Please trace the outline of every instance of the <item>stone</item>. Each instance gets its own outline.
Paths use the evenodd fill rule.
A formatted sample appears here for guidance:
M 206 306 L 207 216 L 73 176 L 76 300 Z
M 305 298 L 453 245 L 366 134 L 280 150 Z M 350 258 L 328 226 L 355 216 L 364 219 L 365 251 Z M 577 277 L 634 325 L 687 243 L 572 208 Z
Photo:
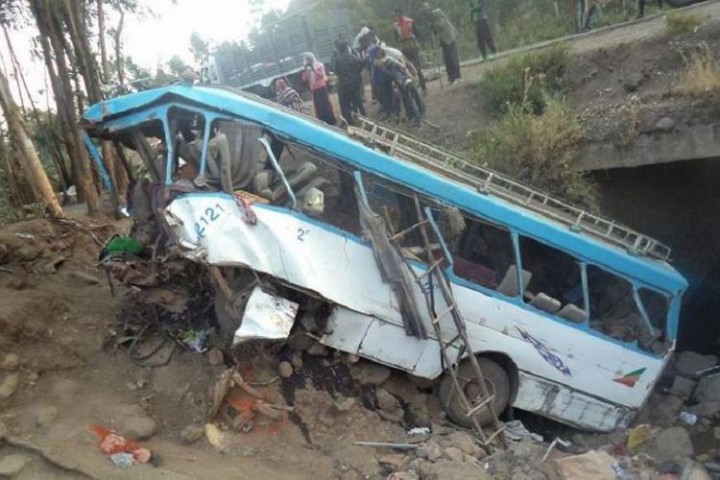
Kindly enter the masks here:
M 121 434 L 135 440 L 144 440 L 153 436 L 157 430 L 156 422 L 152 418 L 145 416 L 131 416 L 123 419 L 120 423 L 119 429 Z
M 47 405 L 38 407 L 35 413 L 35 419 L 37 426 L 42 428 L 46 428 L 50 425 L 57 419 L 58 415 L 58 411 L 57 407 L 50 405 Z
M 206 438 L 211 445 L 217 449 L 221 451 L 225 451 L 227 447 L 228 440 L 227 435 L 223 432 L 215 425 L 211 423 L 207 423 L 204 427 L 204 433 Z
M 180 433 L 180 437 L 183 443 L 188 444 L 192 444 L 197 442 L 203 437 L 204 433 L 204 427 L 200 426 L 193 425 L 189 425 L 182 429 Z
M 697 384 L 697 382 L 691 379 L 678 375 L 673 379 L 673 383 L 669 391 L 670 394 L 682 397 L 683 398 L 689 398 L 692 394 Z
M 418 473 L 413 470 L 406 471 L 400 472 L 395 472 L 388 476 L 386 480 L 420 480 Z
M 690 351 L 685 351 L 675 355 L 675 368 L 679 375 L 687 377 L 691 377 L 698 371 L 713 367 L 718 364 L 718 357 L 714 355 L 703 355 Z
M 29 461 L 29 460 L 26 456 L 15 454 L 9 454 L 11 455 L 6 455 L 0 458 L 0 477 L 11 478 L 17 475 L 25 468 Z
M 288 346 L 293 350 L 299 352 L 306 351 L 310 348 L 317 343 L 316 340 L 301 332 L 290 336 L 287 341 Z
M 19 385 L 19 375 L 16 373 L 11 373 L 6 375 L 3 381 L 0 385 L 0 399 L 6 399 L 12 396 L 16 391 Z
M 477 480 L 492 480 L 491 476 L 476 465 L 472 463 L 463 463 L 444 460 L 434 463 L 429 463 L 423 464 L 423 470 L 419 472 L 422 479 L 455 480 L 466 480 L 470 479 Z
M 13 353 L 10 353 L 5 356 L 0 367 L 4 370 L 16 370 L 20 364 L 20 359 L 18 355 Z
M 278 368 L 278 373 L 281 378 L 288 378 L 293 375 L 294 372 L 293 367 L 291 363 L 286 361 L 283 361 L 279 363 Z
M 659 462 L 678 459 L 680 458 L 693 456 L 694 452 L 692 442 L 688 433 L 683 427 L 677 426 L 664 430 L 653 439 L 648 446 L 647 453 Z
M 352 398 L 344 398 L 335 402 L 335 407 L 338 412 L 347 412 L 351 410 L 357 403 L 356 399 Z
M 99 284 L 99 279 L 96 277 L 87 273 L 80 271 L 72 271 L 67 274 L 69 278 L 88 285 L 95 285 Z
M 688 459 L 685 463 L 682 472 L 680 476 L 683 480 L 711 480 L 711 477 L 706 468 L 701 464 L 692 460 Z
M 415 451 L 418 457 L 424 458 L 432 462 L 437 461 L 443 457 L 443 451 L 439 445 L 433 441 L 428 441 L 421 446 Z
M 360 361 L 360 357 L 358 355 L 354 354 L 347 354 L 345 357 L 345 361 L 350 364 L 355 364 L 359 362 Z
M 224 357 L 223 352 L 217 348 L 213 348 L 208 351 L 207 355 L 208 361 L 212 366 L 219 366 L 224 364 Z
M 694 396 L 697 401 L 701 403 L 710 402 L 720 402 L 720 375 L 706 376 L 700 380 L 696 389 Z
M 319 411 L 317 415 L 317 421 L 327 427 L 332 427 L 335 423 L 335 416 L 329 407 L 328 408 L 324 408 Z
M 612 466 L 617 462 L 614 458 L 604 451 L 593 450 L 583 454 L 567 457 L 554 461 L 560 468 L 565 478 L 570 479 L 597 480 L 613 479 L 617 476 Z
M 393 421 L 397 421 L 402 420 L 404 413 L 398 399 L 384 389 L 378 389 L 376 392 L 376 396 L 378 403 L 378 407 L 382 416 L 387 419 Z
M 384 466 L 388 468 L 393 471 L 397 471 L 402 469 L 409 461 L 409 459 L 407 456 L 399 454 L 390 454 L 379 457 L 377 460 L 379 464 Z
M 439 443 L 446 448 L 451 447 L 455 447 L 459 449 L 464 453 L 473 457 L 477 457 L 481 450 L 481 449 L 475 442 L 472 436 L 467 433 L 461 431 L 457 431 L 447 435 L 443 436 L 439 439 Z
M 454 447 L 449 447 L 444 450 L 444 456 L 451 461 L 462 462 L 465 460 L 465 455 L 461 449 Z
M 701 417 L 706 418 L 712 418 L 720 414 L 720 402 L 705 402 L 697 405 L 689 409 L 691 412 L 696 414 Z
M 390 377 L 392 372 L 389 368 L 378 364 L 367 362 L 357 363 L 352 369 L 351 372 L 354 378 L 361 384 L 373 384 L 379 386 L 386 382 Z
M 297 370 L 302 368 L 303 366 L 303 360 L 301 356 L 299 355 L 293 355 L 290 360 L 290 362 L 293 367 L 293 368 Z
M 645 77 L 640 73 L 636 73 L 628 76 L 623 82 L 623 86 L 627 92 L 634 92 L 638 90 L 638 89 L 644 81 Z
M 326 346 L 316 342 L 311 346 L 307 349 L 306 353 L 311 356 L 326 357 L 329 355 L 329 350 Z
M 654 128 L 655 131 L 663 133 L 670 133 L 674 129 L 675 123 L 670 117 L 663 117 L 655 123 Z

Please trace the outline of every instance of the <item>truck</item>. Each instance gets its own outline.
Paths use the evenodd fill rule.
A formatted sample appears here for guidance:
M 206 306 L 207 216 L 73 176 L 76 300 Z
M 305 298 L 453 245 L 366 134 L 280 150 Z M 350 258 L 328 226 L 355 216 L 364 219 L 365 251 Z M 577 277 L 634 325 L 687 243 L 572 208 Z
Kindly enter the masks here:
M 339 34 L 344 34 L 346 38 L 352 38 L 349 12 L 346 8 L 327 4 L 321 0 L 306 7 L 287 13 L 271 24 L 265 25 L 242 40 L 222 44 L 213 51 L 206 64 L 201 67 L 201 81 L 206 84 L 228 86 L 251 92 L 267 98 L 272 96 L 272 85 L 275 79 L 285 77 L 295 89 L 301 92 L 307 88 L 300 79 L 304 67 L 302 56 L 303 52 L 312 52 L 320 62 L 329 64 L 334 50 L 334 41 Z

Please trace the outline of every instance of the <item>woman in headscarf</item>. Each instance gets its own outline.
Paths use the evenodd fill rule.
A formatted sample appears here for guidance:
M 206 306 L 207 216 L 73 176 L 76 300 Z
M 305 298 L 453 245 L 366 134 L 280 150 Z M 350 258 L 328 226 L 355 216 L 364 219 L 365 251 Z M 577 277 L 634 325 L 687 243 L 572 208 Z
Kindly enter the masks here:
M 305 69 L 302 76 L 303 81 L 308 83 L 312 92 L 313 102 L 316 117 L 320 120 L 330 125 L 336 125 L 337 121 L 330 101 L 327 85 L 327 77 L 324 66 L 321 62 L 317 61 L 315 57 L 312 53 L 307 52 L 303 54 L 305 62 Z
M 296 90 L 289 86 L 286 80 L 282 78 L 276 80 L 275 85 L 276 101 L 283 106 L 302 113 L 305 113 L 303 106 L 303 102 L 299 94 Z

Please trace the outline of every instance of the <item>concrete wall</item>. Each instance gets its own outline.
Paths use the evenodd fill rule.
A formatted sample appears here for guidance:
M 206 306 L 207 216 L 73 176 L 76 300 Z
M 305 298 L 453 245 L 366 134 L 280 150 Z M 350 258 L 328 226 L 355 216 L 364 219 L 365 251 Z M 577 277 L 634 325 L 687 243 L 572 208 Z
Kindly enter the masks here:
M 636 167 L 640 166 L 667 163 L 682 160 L 711 158 L 720 157 L 720 123 L 674 127 L 668 132 L 657 130 L 651 133 L 641 134 L 631 146 L 617 146 L 611 143 L 595 144 L 588 144 L 581 151 L 580 155 L 581 161 L 580 168 L 589 171 L 612 168 Z

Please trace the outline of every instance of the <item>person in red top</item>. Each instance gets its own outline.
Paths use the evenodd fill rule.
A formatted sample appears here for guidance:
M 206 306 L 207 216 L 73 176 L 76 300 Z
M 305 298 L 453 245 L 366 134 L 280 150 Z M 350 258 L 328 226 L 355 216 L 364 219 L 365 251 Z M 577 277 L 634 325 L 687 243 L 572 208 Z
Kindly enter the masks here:
M 396 16 L 396 20 L 393 25 L 396 39 L 400 44 L 402 53 L 413 65 L 418 74 L 418 81 L 423 92 L 427 91 L 426 83 L 422 71 L 422 63 L 420 57 L 420 45 L 416 37 L 415 23 L 413 19 L 403 15 L 402 10 L 396 8 L 395 12 Z
M 320 120 L 330 125 L 336 125 L 337 121 L 330 100 L 327 85 L 327 77 L 324 66 L 321 62 L 317 61 L 314 55 L 307 51 L 303 56 L 305 63 L 305 69 L 302 75 L 302 80 L 308 83 L 312 93 L 315 116 Z

